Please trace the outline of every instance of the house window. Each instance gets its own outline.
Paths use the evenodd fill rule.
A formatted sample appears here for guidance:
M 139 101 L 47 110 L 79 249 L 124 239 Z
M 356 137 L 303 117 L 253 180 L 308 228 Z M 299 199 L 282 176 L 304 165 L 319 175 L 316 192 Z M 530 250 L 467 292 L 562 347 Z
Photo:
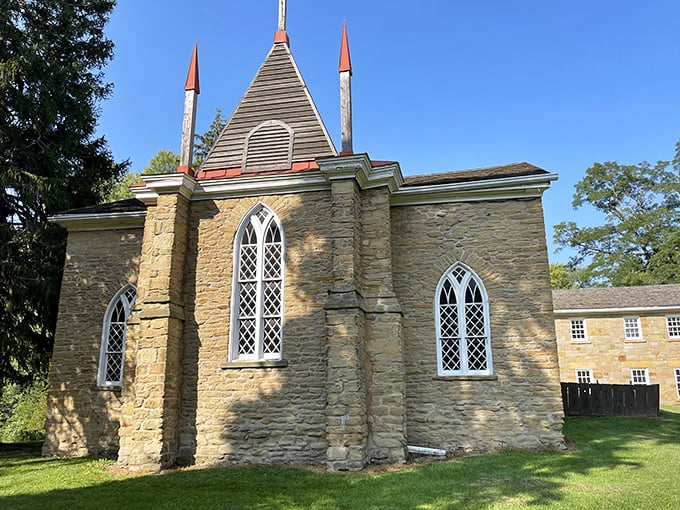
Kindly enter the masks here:
M 624 317 L 624 323 L 625 339 L 638 339 L 642 338 L 641 331 L 640 322 L 639 317 Z
M 278 360 L 282 358 L 282 315 L 283 293 L 283 232 L 277 216 L 266 205 L 258 204 L 242 221 L 235 239 L 235 269 L 233 291 L 232 327 L 230 355 L 230 361 Z
M 631 371 L 631 380 L 632 384 L 648 384 L 649 382 L 648 373 L 648 369 L 644 368 L 632 368 Z
M 106 310 L 103 324 L 97 382 L 98 386 L 120 386 L 122 383 L 127 327 L 126 323 L 136 299 L 136 289 L 132 284 L 127 284 L 119 290 L 110 302 Z
M 677 393 L 679 400 L 680 398 L 680 368 L 675 368 L 674 370 L 676 389 Z
M 593 379 L 592 374 L 592 369 L 576 369 L 576 378 L 578 383 L 585 384 L 591 384 Z
M 443 275 L 437 287 L 435 309 L 436 321 L 438 374 L 443 376 L 454 375 L 490 375 L 492 371 L 488 302 L 486 291 L 479 277 L 463 264 L 456 263 Z
M 672 315 L 666 317 L 667 328 L 668 334 L 670 338 L 680 338 L 680 315 Z
M 587 335 L 585 323 L 585 319 L 570 319 L 570 332 L 572 341 L 579 341 L 583 342 L 587 341 Z

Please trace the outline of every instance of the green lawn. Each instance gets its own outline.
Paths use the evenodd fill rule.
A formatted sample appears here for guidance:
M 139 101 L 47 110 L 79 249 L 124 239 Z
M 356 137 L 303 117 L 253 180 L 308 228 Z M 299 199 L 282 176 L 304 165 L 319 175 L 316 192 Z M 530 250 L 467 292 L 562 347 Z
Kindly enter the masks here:
M 475 456 L 425 465 L 412 465 L 396 470 L 375 471 L 351 474 L 282 467 L 241 467 L 199 470 L 181 470 L 155 476 L 114 476 L 106 470 L 106 460 L 60 460 L 39 458 L 37 444 L 20 449 L 0 447 L 0 508 L 15 509 L 193 509 L 214 508 L 257 509 L 375 509 L 543 508 L 634 509 L 680 509 L 680 408 L 666 408 L 660 418 L 568 418 L 564 429 L 571 446 L 568 452 L 506 452 Z

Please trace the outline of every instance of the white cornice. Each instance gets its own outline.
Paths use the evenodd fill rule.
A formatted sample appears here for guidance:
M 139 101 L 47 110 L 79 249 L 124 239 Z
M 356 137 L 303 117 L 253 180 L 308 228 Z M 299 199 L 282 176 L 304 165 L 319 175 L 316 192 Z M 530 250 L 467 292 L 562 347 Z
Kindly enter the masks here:
M 318 159 L 317 161 L 321 171 L 329 181 L 355 178 L 361 189 L 369 189 L 383 186 L 387 186 L 391 193 L 396 192 L 403 184 L 403 177 L 398 163 L 392 163 L 377 167 L 373 167 L 370 159 L 366 153 L 360 154 Z
M 540 175 L 519 176 L 455 183 L 402 187 L 391 196 L 391 206 L 419 205 L 441 203 L 513 199 L 524 198 L 534 198 L 541 197 L 544 191 L 550 187 L 550 183 L 558 178 L 557 174 L 538 174 Z
M 555 309 L 553 314 L 557 317 L 581 317 L 599 315 L 605 315 L 609 316 L 614 315 L 656 314 L 675 313 L 680 313 L 680 306 L 654 306 L 650 307 L 625 307 L 603 308 L 575 309 Z
M 137 186 L 131 187 L 131 190 L 137 199 L 150 206 L 155 203 L 159 195 L 164 194 L 178 193 L 191 201 L 196 184 L 196 179 L 185 173 L 175 173 L 173 174 L 142 175 L 142 179 L 145 183 L 145 187 Z
M 102 213 L 92 214 L 58 214 L 48 218 L 49 223 L 55 223 L 65 228 L 70 232 L 83 231 L 112 230 L 116 229 L 139 228 L 143 228 L 146 211 L 134 211 L 132 212 Z
M 316 191 L 330 190 L 330 185 L 322 174 L 314 171 L 290 174 L 242 176 L 237 178 L 214 179 L 197 181 L 192 198 L 192 200 L 225 199 L 251 196 L 285 194 Z

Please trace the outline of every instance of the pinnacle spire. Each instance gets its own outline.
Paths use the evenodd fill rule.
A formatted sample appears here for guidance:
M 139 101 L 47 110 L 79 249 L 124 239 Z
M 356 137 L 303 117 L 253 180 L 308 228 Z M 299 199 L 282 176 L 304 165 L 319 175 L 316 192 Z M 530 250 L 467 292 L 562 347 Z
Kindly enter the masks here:
M 185 85 L 185 91 L 190 90 L 194 90 L 198 94 L 200 94 L 199 74 L 198 67 L 198 56 L 197 43 L 195 42 L 192 55 Z
M 346 20 L 343 24 L 343 28 L 341 46 L 339 65 L 339 72 L 349 71 L 351 75 L 352 71 L 347 32 Z
M 182 137 L 180 155 L 180 163 L 176 171 L 193 176 L 192 164 L 193 152 L 193 142 L 195 134 L 196 110 L 198 96 L 200 92 L 198 65 L 198 55 L 197 44 L 195 42 L 185 85 L 185 99 L 182 129 Z
M 353 154 L 352 127 L 351 79 L 352 73 L 347 33 L 346 22 L 344 22 L 343 27 L 339 65 L 340 83 L 341 121 L 341 132 L 342 146 L 341 155 L 348 155 Z

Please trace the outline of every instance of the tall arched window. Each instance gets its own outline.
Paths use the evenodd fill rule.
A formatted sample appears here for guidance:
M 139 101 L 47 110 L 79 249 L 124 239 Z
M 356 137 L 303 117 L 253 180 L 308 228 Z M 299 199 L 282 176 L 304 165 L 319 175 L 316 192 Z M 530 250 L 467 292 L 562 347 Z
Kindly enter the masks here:
M 98 373 L 98 386 L 121 386 L 122 380 L 127 328 L 126 323 L 136 298 L 136 288 L 131 284 L 125 284 L 115 295 L 107 307 L 103 324 Z
M 491 345 L 490 341 L 488 300 L 484 286 L 478 276 L 466 266 L 461 263 L 456 263 L 443 275 L 437 287 L 435 307 L 438 372 L 439 375 L 492 375 Z
M 278 218 L 266 205 L 259 204 L 249 212 L 241 223 L 236 235 L 234 251 L 235 255 L 234 274 L 230 361 L 278 360 L 282 358 L 283 258 L 283 232 Z

